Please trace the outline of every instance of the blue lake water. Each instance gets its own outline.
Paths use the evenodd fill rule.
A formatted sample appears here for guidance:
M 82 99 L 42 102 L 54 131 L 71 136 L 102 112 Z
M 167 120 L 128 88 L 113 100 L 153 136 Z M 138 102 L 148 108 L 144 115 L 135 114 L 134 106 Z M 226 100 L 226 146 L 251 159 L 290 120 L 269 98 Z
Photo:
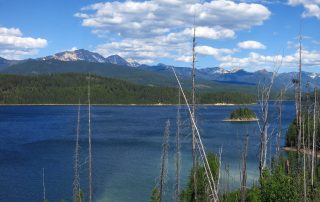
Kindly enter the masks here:
M 94 201 L 113 202 L 135 201 L 140 202 L 149 201 L 152 188 L 156 186 L 158 180 L 163 132 L 166 120 L 171 120 L 171 143 L 170 147 L 167 192 L 167 196 L 169 199 L 173 189 L 174 177 L 174 146 L 176 114 L 177 106 L 92 106 L 93 163 L 93 177 Z M 46 196 L 51 201 L 58 201 L 62 198 L 70 202 L 72 198 L 72 185 L 73 169 L 72 162 L 74 149 L 77 113 L 77 106 L 0 106 L 0 201 L 20 202 L 27 201 L 42 201 L 43 196 L 42 185 L 42 167 L 45 171 Z M 248 175 L 248 181 L 252 183 L 258 175 L 258 165 L 259 129 L 256 122 L 244 123 L 238 123 L 222 122 L 238 106 L 198 106 L 197 119 L 204 143 L 208 151 L 218 152 L 219 148 L 223 146 L 222 161 L 230 167 L 232 186 L 236 188 L 239 184 L 239 168 L 244 135 L 249 134 Z M 184 186 L 188 177 L 191 165 L 191 132 L 189 126 L 190 121 L 185 107 L 182 111 L 183 126 L 182 141 L 182 166 L 181 177 Z M 81 186 L 86 198 L 87 188 L 87 107 L 81 106 Z M 283 133 L 294 118 L 294 102 L 284 102 L 283 113 Z M 275 106 L 271 105 L 271 119 L 275 123 L 276 111 Z M 259 113 L 259 105 L 250 105 L 249 107 Z M 274 144 L 270 144 L 271 152 L 274 153 Z

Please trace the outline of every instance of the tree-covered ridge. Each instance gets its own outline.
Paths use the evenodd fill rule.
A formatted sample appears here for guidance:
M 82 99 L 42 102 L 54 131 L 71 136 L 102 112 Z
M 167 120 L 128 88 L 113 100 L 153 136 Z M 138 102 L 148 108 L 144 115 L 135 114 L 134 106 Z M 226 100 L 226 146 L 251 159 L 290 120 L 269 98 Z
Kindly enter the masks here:
M 234 104 L 255 103 L 256 103 L 256 97 L 250 94 L 243 93 L 237 92 L 218 92 L 216 93 L 207 93 L 200 96 L 200 103 L 205 104 L 210 104 L 214 99 L 216 103 Z
M 0 104 L 77 104 L 80 100 L 84 105 L 87 101 L 88 75 L 82 74 L 66 73 L 68 74 L 58 74 L 31 76 L 5 75 L 0 75 Z M 147 86 L 135 84 L 126 81 L 91 75 L 91 102 L 94 104 L 156 104 L 160 103 L 165 104 L 176 104 L 178 100 L 178 89 L 171 87 L 165 87 Z M 251 103 L 255 100 L 255 96 L 249 94 L 241 93 L 228 92 L 226 93 L 199 93 L 199 103 L 211 104 L 223 102 L 242 104 Z M 186 97 L 190 97 L 188 92 Z
M 245 107 L 246 108 L 239 108 L 231 112 L 230 117 L 231 120 L 237 119 L 235 120 L 241 120 L 256 119 L 256 117 L 255 113 L 251 110 L 249 108 Z

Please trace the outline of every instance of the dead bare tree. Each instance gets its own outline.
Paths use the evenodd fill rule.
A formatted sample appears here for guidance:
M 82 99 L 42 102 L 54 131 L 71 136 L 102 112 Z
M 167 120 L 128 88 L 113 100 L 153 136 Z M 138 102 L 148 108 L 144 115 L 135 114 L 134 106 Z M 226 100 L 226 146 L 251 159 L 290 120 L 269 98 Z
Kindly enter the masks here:
M 196 55 L 195 49 L 196 47 L 196 29 L 194 26 L 193 33 L 192 54 L 192 116 L 194 120 L 196 120 L 195 117 L 195 75 L 196 67 L 195 69 Z M 197 202 L 197 171 L 196 152 L 196 138 L 195 129 L 192 123 L 191 122 L 192 134 L 192 162 L 193 178 L 194 192 L 195 202 Z
M 302 36 L 300 33 L 299 42 L 299 79 L 298 86 L 299 84 L 298 104 L 298 154 L 301 147 L 302 123 Z
M 178 98 L 178 102 L 177 117 L 177 121 L 176 142 L 176 163 L 176 176 L 175 193 L 175 201 L 178 202 L 180 197 L 180 172 L 181 158 L 181 154 L 180 150 L 181 146 L 180 140 L 180 136 L 181 118 L 180 110 L 181 108 L 181 93 L 179 89 Z
M 247 164 L 248 146 L 249 136 L 247 135 L 245 139 L 244 144 L 242 155 L 242 163 L 241 186 L 240 190 L 241 194 L 241 202 L 245 202 L 246 200 L 246 190 L 247 172 Z
M 317 88 L 315 88 L 314 91 L 314 102 L 313 119 L 313 129 L 312 146 L 312 152 L 311 169 L 311 182 L 312 188 L 314 185 L 314 171 L 315 163 L 315 159 L 316 139 L 316 120 L 317 104 Z
M 79 99 L 77 118 L 77 124 L 76 135 L 76 139 L 74 155 L 74 160 L 73 167 L 74 171 L 73 186 L 73 202 L 81 202 L 80 191 L 80 182 L 79 165 L 79 161 L 80 163 L 79 156 L 80 148 L 79 144 L 80 126 L 80 101 Z
M 92 202 L 92 143 L 91 122 L 91 108 L 90 93 L 91 81 L 91 77 L 89 73 L 88 86 L 88 151 L 89 155 L 88 159 L 89 183 L 89 202 Z
M 280 90 L 280 93 L 277 101 L 278 115 L 278 126 L 277 130 L 276 145 L 276 158 L 278 159 L 280 156 L 280 143 L 282 132 L 282 107 L 283 103 L 284 95 L 291 86 L 290 82 L 289 84 L 285 86 L 285 87 Z
M 208 185 L 210 189 L 210 193 L 209 197 L 212 199 L 210 200 L 215 202 L 219 201 L 218 192 L 216 186 L 215 180 L 213 177 L 213 175 L 208 161 L 206 153 L 200 134 L 199 130 L 194 119 L 192 115 L 192 112 L 190 106 L 183 89 L 180 81 L 174 69 L 174 67 L 171 67 L 173 71 L 175 77 L 179 86 L 181 92 L 185 102 L 190 116 L 190 118 L 194 127 L 196 136 L 196 141 L 195 141 L 199 151 L 201 159 L 204 165 L 205 175 L 208 181 Z
M 170 122 L 171 121 L 167 120 L 164 133 L 164 136 L 162 148 L 161 165 L 160 176 L 159 191 L 160 193 L 159 202 L 162 202 L 163 200 L 165 189 L 167 175 L 168 157 L 169 140 L 170 130 Z
M 217 182 L 216 188 L 217 186 L 217 192 L 219 193 L 220 182 L 221 172 L 222 158 L 223 146 L 221 146 L 219 150 L 219 170 Z
M 268 134 L 269 122 L 269 103 L 271 91 L 272 88 L 279 69 L 282 64 L 282 56 L 280 62 L 278 58 L 275 58 L 273 71 L 272 74 L 271 78 L 269 82 L 262 83 L 262 85 L 260 82 L 258 89 L 258 96 L 260 99 L 261 115 L 261 119 L 262 123 L 258 122 L 260 133 L 259 165 L 260 177 L 263 177 L 263 171 L 264 171 L 266 167 L 267 155 L 267 148 L 269 136 Z
M 281 89 L 278 102 L 278 129 L 277 133 L 276 148 L 276 154 L 277 160 L 280 156 L 280 144 L 282 129 L 282 110 L 283 94 L 283 89 Z
M 307 190 L 306 173 L 306 154 L 307 150 L 306 152 L 305 141 L 305 123 L 303 120 L 302 127 L 302 138 L 303 154 L 303 179 L 304 195 L 304 202 L 308 201 L 307 200 Z
M 43 201 L 46 202 L 47 202 L 46 195 L 45 179 L 45 172 L 43 167 L 42 172 L 42 177 L 43 191 Z

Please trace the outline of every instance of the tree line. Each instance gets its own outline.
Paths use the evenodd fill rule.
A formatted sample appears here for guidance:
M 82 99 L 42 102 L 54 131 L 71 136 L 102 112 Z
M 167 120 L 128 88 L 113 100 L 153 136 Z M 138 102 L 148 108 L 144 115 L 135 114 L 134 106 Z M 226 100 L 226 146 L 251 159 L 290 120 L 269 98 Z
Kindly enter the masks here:
M 0 104 L 77 104 L 80 98 L 81 103 L 87 104 L 87 79 L 88 75 L 84 74 L 67 73 L 67 74 L 40 75 L 34 76 L 4 75 L 0 75 Z M 114 79 L 91 75 L 91 100 L 92 104 L 156 104 L 160 103 L 165 104 L 177 104 L 177 89 L 172 87 L 164 87 L 140 85 L 121 80 Z M 225 102 L 224 103 L 246 104 L 255 102 L 255 97 L 249 94 L 234 92 L 221 92 L 213 93 L 207 92 L 198 94 L 199 103 L 208 104 Z M 191 93 L 187 92 L 188 96 Z

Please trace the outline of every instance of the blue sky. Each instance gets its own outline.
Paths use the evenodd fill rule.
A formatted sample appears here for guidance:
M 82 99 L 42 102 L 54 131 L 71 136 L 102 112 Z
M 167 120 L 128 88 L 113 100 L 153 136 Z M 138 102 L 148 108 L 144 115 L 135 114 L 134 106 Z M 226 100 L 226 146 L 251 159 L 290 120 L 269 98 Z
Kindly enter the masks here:
M 320 0 L 285 0 L 281 1 L 251 0 L 244 0 L 230 1 L 226 0 L 208 1 L 185 0 L 113 1 L 59 0 L 0 0 L 0 56 L 10 59 L 36 58 L 67 50 L 84 48 L 107 56 L 113 54 L 118 54 L 127 59 L 131 58 L 141 63 L 151 64 L 164 63 L 179 66 L 190 66 L 192 28 L 195 19 L 197 40 L 197 68 L 220 66 L 227 69 L 242 68 L 251 71 L 265 68 L 270 70 L 277 64 L 282 63 L 280 71 L 296 71 L 298 56 L 297 48 L 300 26 L 303 37 L 303 66 L 305 71 L 320 72 Z

